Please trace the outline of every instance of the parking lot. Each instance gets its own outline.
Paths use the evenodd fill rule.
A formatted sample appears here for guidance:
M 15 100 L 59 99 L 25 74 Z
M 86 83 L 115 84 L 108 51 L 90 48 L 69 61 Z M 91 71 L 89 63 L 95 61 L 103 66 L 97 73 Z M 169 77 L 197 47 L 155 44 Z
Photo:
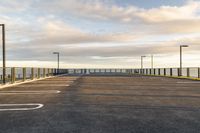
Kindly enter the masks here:
M 200 82 L 191 80 L 160 77 L 140 76 L 110 76 L 65 76 L 50 78 L 20 85 L 7 88 L 0 90 L 0 132 L 5 133 L 198 133 L 200 130 Z

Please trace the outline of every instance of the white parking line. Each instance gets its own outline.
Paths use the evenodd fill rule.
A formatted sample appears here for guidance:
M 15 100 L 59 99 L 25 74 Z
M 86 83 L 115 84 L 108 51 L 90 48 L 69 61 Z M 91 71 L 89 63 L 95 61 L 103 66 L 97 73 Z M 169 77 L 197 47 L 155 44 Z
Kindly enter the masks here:
M 15 87 L 67 87 L 71 85 L 67 84 L 69 85 L 51 85 L 48 84 L 44 85 L 20 85 Z
M 200 82 L 196 81 L 198 82 L 178 82 L 176 83 L 183 84 L 200 84 Z
M 57 81 L 51 80 L 53 81 L 38 81 L 33 83 L 33 84 L 42 83 L 48 83 L 46 84 L 50 83 L 48 84 L 55 83 L 59 84 L 59 82 Z M 73 83 L 75 81 L 67 81 L 63 82 L 64 81 L 60 82 L 61 84 L 64 83 Z
M 34 110 L 42 108 L 44 105 L 42 104 L 34 103 L 31 103 L 27 104 L 0 104 L 0 112 L 1 111 L 23 111 Z M 1 108 L 2 107 L 18 107 L 16 108 Z M 37 106 L 35 107 L 26 107 L 28 106 Z M 20 109 L 21 106 L 26 106 L 21 108 Z
M 28 90 L 30 91 L 0 91 L 0 95 L 9 95 L 16 94 L 14 95 L 18 94 L 16 95 L 28 94 L 32 94 L 30 95 L 35 94 L 57 94 L 61 92 L 61 91 L 56 90 L 52 90 L 38 91 L 32 91 Z

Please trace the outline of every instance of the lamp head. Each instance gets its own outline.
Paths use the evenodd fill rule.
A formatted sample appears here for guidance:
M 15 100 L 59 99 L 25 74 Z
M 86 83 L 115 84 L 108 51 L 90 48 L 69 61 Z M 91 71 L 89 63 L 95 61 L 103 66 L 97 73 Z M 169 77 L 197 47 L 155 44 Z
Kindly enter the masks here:
M 59 52 L 53 52 L 53 54 L 59 54 Z
M 187 45 L 179 45 L 182 47 L 190 47 Z

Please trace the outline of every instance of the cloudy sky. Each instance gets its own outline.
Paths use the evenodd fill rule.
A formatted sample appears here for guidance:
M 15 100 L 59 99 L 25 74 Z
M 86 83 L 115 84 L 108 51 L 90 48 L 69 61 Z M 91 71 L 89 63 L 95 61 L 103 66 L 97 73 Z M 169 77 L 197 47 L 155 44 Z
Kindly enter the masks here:
M 140 67 L 140 56 L 144 55 L 148 56 L 144 60 L 145 67 L 150 67 L 150 55 L 153 54 L 155 58 L 155 67 L 177 67 L 179 64 L 179 44 L 189 44 L 190 48 L 184 48 L 184 66 L 190 66 L 195 67 L 200 66 L 200 1 L 190 0 L 1 0 L 0 5 L 0 23 L 6 24 L 6 38 L 8 66 L 28 66 L 51 67 L 56 67 L 56 56 L 51 53 L 57 50 L 61 55 L 61 67 L 67 67 L 98 68 L 106 67 L 111 68 L 118 67 L 131 68 Z

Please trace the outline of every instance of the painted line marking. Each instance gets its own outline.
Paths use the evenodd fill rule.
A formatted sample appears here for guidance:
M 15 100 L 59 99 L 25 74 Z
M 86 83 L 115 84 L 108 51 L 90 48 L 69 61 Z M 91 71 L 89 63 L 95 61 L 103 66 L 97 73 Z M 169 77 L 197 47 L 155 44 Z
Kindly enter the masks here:
M 47 85 L 25 85 L 21 86 L 23 85 L 17 86 L 15 87 L 67 87 L 71 85 L 51 85 L 45 84 Z
M 0 104 L 0 112 L 1 111 L 23 111 L 34 110 L 42 108 L 44 105 L 43 104 L 35 103 L 31 103 L 27 104 Z M 19 106 L 19 108 L 1 108 L 2 107 L 16 107 Z M 37 106 L 35 107 L 25 107 L 27 106 Z M 20 106 L 26 106 L 21 108 L 20 107 Z
M 35 84 L 40 83 L 51 83 L 49 84 L 53 83 L 51 82 L 59 84 L 59 82 L 56 81 L 56 83 L 53 79 L 52 81 L 40 81 L 34 82 Z M 75 81 L 69 81 L 63 82 L 64 81 L 60 82 L 61 83 L 73 83 Z
M 6 95 L 19 94 L 17 95 L 26 94 L 57 94 L 61 92 L 62 91 L 54 90 L 47 90 L 45 91 L 0 91 L 0 95 Z

